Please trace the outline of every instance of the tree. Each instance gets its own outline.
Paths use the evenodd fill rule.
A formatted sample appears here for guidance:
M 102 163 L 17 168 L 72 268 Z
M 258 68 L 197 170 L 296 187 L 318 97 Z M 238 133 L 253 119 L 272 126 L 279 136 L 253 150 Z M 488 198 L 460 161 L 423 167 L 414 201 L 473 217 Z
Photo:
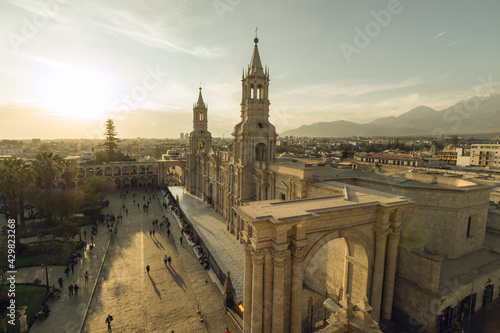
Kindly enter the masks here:
M 65 182 L 65 186 L 67 190 L 68 189 L 71 188 L 72 180 L 73 180 L 77 173 L 76 167 L 75 164 L 75 160 L 62 160 L 62 171 L 61 175 Z
M 26 192 L 33 186 L 35 179 L 34 174 L 27 164 L 26 164 L 20 159 L 10 158 L 0 161 L 0 195 L 5 196 L 7 206 L 10 213 L 10 217 L 16 220 L 16 224 L 17 226 L 18 216 L 21 208 L 21 213 L 24 217 L 24 207 L 20 207 L 21 199 Z M 24 219 L 21 219 L 21 225 L 24 224 Z
M 115 189 L 116 185 L 112 180 L 105 178 L 101 176 L 93 176 L 89 177 L 84 185 L 85 189 L 84 188 L 87 204 L 93 205 L 97 201 L 102 204 L 106 195 L 110 193 Z
M 114 123 L 112 119 L 107 119 L 106 122 L 106 129 L 105 133 L 106 139 L 105 143 L 102 145 L 106 147 L 107 156 L 109 161 L 113 161 L 115 157 L 116 152 L 118 148 L 117 142 L 121 142 L 120 141 L 116 136 L 117 136 L 116 129 Z
M 62 158 L 58 155 L 52 152 L 42 151 L 36 155 L 36 159 L 33 165 L 34 169 L 37 174 L 37 182 L 40 187 L 45 189 L 49 189 L 53 187 L 53 182 L 60 173 L 62 172 L 63 168 Z

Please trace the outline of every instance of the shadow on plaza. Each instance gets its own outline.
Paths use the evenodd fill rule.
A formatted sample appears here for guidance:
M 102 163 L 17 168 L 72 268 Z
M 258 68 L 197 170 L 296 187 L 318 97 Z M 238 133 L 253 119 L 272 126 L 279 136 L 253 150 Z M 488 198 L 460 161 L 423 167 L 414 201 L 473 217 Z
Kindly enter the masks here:
M 161 301 L 161 298 L 162 300 L 161 293 L 157 287 L 156 288 L 156 283 L 153 279 L 149 273 L 148 276 L 154 289 L 156 294 L 157 294 Z
M 156 246 L 158 248 L 163 250 L 165 249 L 163 245 L 156 237 L 156 236 L 157 235 L 151 237 L 151 238 L 153 242 Z
M 169 272 L 172 276 L 173 279 L 181 289 L 185 292 L 187 291 L 185 289 L 186 285 L 183 279 L 175 270 L 171 265 L 166 265 L 166 267 Z

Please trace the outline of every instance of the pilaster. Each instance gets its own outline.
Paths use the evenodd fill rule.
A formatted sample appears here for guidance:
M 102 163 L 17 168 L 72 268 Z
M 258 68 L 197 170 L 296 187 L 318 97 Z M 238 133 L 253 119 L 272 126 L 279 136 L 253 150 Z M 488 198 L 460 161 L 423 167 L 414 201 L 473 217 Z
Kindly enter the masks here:
M 401 226 L 394 226 L 389 236 L 387 248 L 387 254 L 385 274 L 384 287 L 383 301 L 382 308 L 382 319 L 391 319 L 392 315 L 392 311 L 394 292 L 395 276 L 396 272 L 397 256 L 397 252 L 400 239 L 400 235 L 402 228 Z
M 374 320 L 378 322 L 380 319 L 381 306 L 384 277 L 385 261 L 385 255 L 386 249 L 387 237 L 390 232 L 388 228 L 375 227 L 376 240 L 375 257 L 374 269 L 372 281 L 371 300 L 371 304 L 373 308 L 371 315 Z
M 284 278 L 285 274 L 284 273 L 286 262 L 288 255 L 288 251 L 273 251 L 274 273 L 273 298 L 272 321 L 272 333 L 284 333 L 284 316 L 284 291 L 285 283 Z
M 261 333 L 263 325 L 263 276 L 264 254 L 263 250 L 258 250 L 253 252 L 252 258 L 253 264 L 252 296 L 251 330 L 252 333 Z
M 291 308 L 290 333 L 300 333 L 302 329 L 302 298 L 303 276 L 303 261 L 307 251 L 307 247 L 300 247 L 292 249 L 292 285 L 291 304 Z

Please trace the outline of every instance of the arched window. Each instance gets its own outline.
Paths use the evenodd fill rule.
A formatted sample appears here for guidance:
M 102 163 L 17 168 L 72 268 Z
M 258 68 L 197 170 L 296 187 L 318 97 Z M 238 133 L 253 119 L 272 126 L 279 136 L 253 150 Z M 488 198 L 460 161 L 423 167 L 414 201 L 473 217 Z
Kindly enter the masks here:
M 266 154 L 267 148 L 265 144 L 264 143 L 260 143 L 256 146 L 255 151 L 255 157 L 257 161 L 266 161 Z
M 200 111 L 199 118 L 200 121 L 204 121 L 204 114 L 205 113 L 201 112 Z

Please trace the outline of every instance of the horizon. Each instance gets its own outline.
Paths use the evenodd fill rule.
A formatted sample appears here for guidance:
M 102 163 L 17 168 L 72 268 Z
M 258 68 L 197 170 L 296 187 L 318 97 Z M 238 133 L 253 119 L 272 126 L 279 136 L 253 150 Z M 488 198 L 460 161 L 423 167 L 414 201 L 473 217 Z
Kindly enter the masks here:
M 437 111 L 445 109 L 467 98 L 500 92 L 500 69 L 494 56 L 500 52 L 500 43 L 494 43 L 500 24 L 494 17 L 500 8 L 500 4 L 493 1 L 474 3 L 446 0 L 432 6 L 407 0 L 376 1 L 371 3 L 302 1 L 268 3 L 224 2 L 157 3 L 153 2 L 113 1 L 106 4 L 90 1 L 85 3 L 57 0 L 47 2 L 11 0 L 0 4 L 0 9 L 9 17 L 0 24 L 0 33 L 6 37 L 0 43 L 1 72 L 0 93 L 0 139 L 104 138 L 103 120 L 113 118 L 120 138 L 178 138 L 179 134 L 192 132 L 192 104 L 196 102 L 200 81 L 208 111 L 209 129 L 215 137 L 229 137 L 240 116 L 241 72 L 250 63 L 257 24 L 261 62 L 270 69 L 270 120 L 280 133 L 314 123 L 344 120 L 363 125 L 381 117 L 398 116 L 420 106 L 427 106 Z

